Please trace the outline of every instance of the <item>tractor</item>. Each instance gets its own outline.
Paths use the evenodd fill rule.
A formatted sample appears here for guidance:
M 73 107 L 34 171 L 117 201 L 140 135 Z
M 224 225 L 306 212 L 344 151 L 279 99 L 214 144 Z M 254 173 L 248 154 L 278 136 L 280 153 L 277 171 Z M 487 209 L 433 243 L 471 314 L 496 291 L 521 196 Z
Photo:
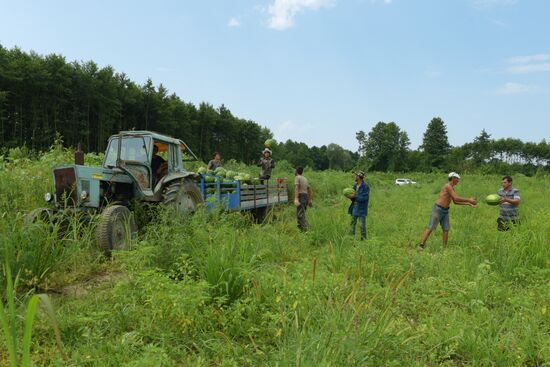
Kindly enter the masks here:
M 31 221 L 77 214 L 82 218 L 90 218 L 92 214 L 100 216 L 96 234 L 98 242 L 107 255 L 113 250 L 125 248 L 137 231 L 136 224 L 131 208 L 134 201 L 171 206 L 181 213 L 192 213 L 205 200 L 195 180 L 196 174 L 185 169 L 183 162 L 198 159 L 184 142 L 178 139 L 150 131 L 123 131 L 109 138 L 102 167 L 85 167 L 82 153 L 75 155 L 75 164 L 55 167 L 53 173 L 55 192 L 45 193 L 44 198 L 50 207 L 35 209 L 28 215 Z

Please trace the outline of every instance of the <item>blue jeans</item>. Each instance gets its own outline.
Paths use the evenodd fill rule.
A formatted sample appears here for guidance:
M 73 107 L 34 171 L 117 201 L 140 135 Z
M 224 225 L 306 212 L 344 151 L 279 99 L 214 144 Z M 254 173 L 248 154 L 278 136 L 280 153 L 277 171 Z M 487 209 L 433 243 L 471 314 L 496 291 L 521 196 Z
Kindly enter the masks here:
M 351 230 L 351 234 L 355 237 L 357 220 L 359 219 L 360 225 L 361 234 L 361 238 L 362 240 L 366 239 L 366 216 L 359 216 L 361 217 L 352 216 Z

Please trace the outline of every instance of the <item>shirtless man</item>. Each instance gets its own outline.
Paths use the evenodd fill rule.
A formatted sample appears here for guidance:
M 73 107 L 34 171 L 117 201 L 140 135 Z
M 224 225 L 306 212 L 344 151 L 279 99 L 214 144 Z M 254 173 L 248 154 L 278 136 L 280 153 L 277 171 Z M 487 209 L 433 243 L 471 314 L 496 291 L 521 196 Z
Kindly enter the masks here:
M 457 205 L 468 205 L 475 208 L 477 205 L 477 201 L 473 198 L 466 199 L 458 196 L 453 188 L 459 183 L 460 178 L 459 174 L 455 172 L 451 172 L 448 176 L 448 183 L 443 186 L 438 198 L 433 207 L 428 227 L 426 230 L 418 247 L 420 249 L 424 249 L 427 240 L 430 235 L 437 227 L 438 223 L 441 225 L 443 232 L 443 242 L 444 246 L 447 246 L 448 240 L 448 233 L 450 228 L 449 215 L 449 208 L 451 201 Z

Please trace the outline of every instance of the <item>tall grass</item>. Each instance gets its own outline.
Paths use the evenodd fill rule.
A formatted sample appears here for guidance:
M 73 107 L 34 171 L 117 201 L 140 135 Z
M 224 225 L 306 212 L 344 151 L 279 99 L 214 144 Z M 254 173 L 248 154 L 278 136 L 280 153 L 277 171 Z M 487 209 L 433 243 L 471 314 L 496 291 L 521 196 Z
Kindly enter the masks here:
M 305 234 L 296 229 L 295 208 L 289 205 L 276 209 L 273 221 L 258 225 L 242 214 L 200 211 L 190 218 L 179 218 L 169 210 L 154 211 L 153 220 L 144 223 L 131 251 L 115 252 L 110 260 L 102 256 L 93 239 L 93 229 L 74 226 L 61 237 L 46 224 L 24 225 L 22 212 L 40 206 L 41 190 L 47 185 L 48 167 L 30 159 L 19 168 L 10 164 L 1 173 L 0 210 L 4 214 L 0 223 L 2 247 L 14 248 L 16 255 L 10 265 L 19 272 L 21 289 L 53 289 L 51 296 L 69 365 L 86 366 L 264 366 L 540 366 L 549 365 L 550 258 L 547 190 L 550 186 L 550 178 L 513 177 L 522 195 L 522 225 L 504 234 L 496 231 L 497 209 L 480 203 L 478 208 L 452 206 L 449 247 L 442 247 L 440 229 L 433 233 L 424 252 L 414 249 L 427 223 L 433 203 L 445 178 L 435 174 L 411 174 L 418 186 L 394 187 L 395 174 L 367 174 L 371 190 L 366 242 L 349 236 L 348 200 L 341 196 L 341 190 L 354 182 L 351 174 L 336 172 L 305 172 L 316 193 L 314 207 L 306 211 L 311 230 Z M 37 365 L 64 365 L 48 321 L 36 318 L 29 361 Z M 462 196 L 474 196 L 480 199 L 499 188 L 499 176 L 465 175 L 456 190 Z M 7 178 L 32 177 L 18 181 L 22 192 L 6 187 Z M 40 161 L 58 162 L 69 154 L 51 152 Z M 289 167 L 277 167 L 275 175 L 294 178 Z M 14 303 L 16 314 L 25 315 L 25 305 Z M 8 364 L 10 356 L 0 351 L 0 364 Z M 11 195 L 22 199 L 11 205 Z M 235 164 L 237 170 L 248 169 Z

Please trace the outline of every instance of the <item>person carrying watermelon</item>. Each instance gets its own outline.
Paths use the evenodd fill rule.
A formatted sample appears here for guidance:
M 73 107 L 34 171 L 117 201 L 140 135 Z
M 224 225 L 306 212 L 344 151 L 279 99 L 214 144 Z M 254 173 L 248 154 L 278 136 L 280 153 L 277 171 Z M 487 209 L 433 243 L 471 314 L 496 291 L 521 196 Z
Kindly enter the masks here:
M 497 193 L 500 197 L 499 215 L 497 219 L 497 227 L 499 231 L 505 231 L 509 230 L 511 224 L 515 225 L 519 223 L 519 218 L 518 207 L 521 201 L 519 192 L 516 188 L 512 187 L 512 177 L 507 175 L 502 178 L 502 189 L 497 190 Z
M 262 156 L 257 166 L 261 167 L 261 172 L 259 177 L 262 181 L 262 185 L 263 184 L 263 180 L 268 180 L 271 176 L 272 169 L 275 167 L 275 163 L 273 159 L 271 158 L 272 152 L 269 148 L 265 148 L 262 153 Z
M 365 173 L 362 171 L 358 171 L 355 175 L 354 193 L 348 196 L 347 196 L 351 201 L 350 207 L 348 209 L 348 213 L 352 216 L 351 231 L 351 235 L 355 236 L 356 230 L 356 226 L 358 219 L 360 224 L 361 240 L 366 240 L 366 217 L 368 213 L 368 207 L 370 192 L 370 188 L 366 182 L 364 182 Z
M 455 172 L 451 172 L 448 176 L 448 183 L 443 186 L 439 194 L 439 196 L 432 209 L 429 224 L 423 235 L 420 243 L 417 247 L 421 250 L 425 248 L 426 241 L 432 232 L 436 229 L 438 224 L 441 225 L 443 232 L 443 242 L 444 246 L 447 246 L 448 240 L 448 235 L 450 228 L 449 211 L 450 203 L 452 202 L 456 205 L 468 205 L 472 207 L 477 207 L 477 201 L 473 198 L 462 198 L 457 195 L 454 188 L 460 182 L 460 175 Z
M 221 155 L 219 152 L 215 152 L 213 155 L 213 159 L 208 162 L 207 169 L 209 171 L 213 171 L 220 167 L 222 167 L 221 159 Z

